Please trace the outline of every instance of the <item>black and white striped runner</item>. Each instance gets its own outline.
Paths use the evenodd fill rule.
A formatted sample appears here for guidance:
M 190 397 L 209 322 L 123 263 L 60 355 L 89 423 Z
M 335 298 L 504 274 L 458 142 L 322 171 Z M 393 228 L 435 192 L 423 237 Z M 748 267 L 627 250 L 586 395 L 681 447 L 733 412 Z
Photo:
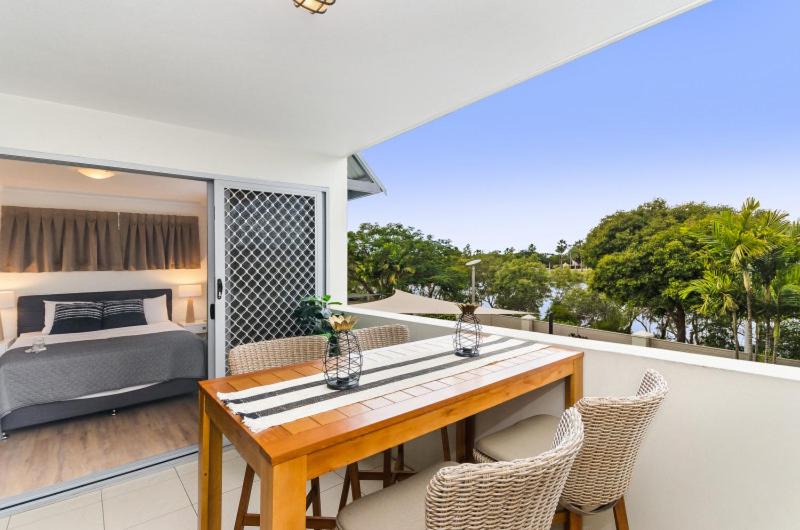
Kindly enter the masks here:
M 479 358 L 461 358 L 452 354 L 452 337 L 442 337 L 373 350 L 365 352 L 362 374 L 358 388 L 341 391 L 331 390 L 326 386 L 323 373 L 249 389 L 244 391 L 217 394 L 231 410 L 242 417 L 245 424 L 254 432 L 302 418 L 472 370 L 485 365 L 541 350 L 548 345 L 498 336 L 490 336 L 485 339 Z M 542 352 L 542 357 L 547 357 L 547 353 Z

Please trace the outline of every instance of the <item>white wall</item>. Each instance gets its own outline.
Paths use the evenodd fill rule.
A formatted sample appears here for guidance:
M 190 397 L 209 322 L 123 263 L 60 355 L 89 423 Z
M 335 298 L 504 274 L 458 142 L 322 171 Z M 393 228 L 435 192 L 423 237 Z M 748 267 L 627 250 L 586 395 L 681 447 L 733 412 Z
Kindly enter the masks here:
M 800 513 L 796 501 L 800 468 L 797 443 L 800 438 L 800 369 L 656 349 L 615 344 L 499 328 L 486 327 L 485 331 L 558 345 L 585 352 L 585 395 L 629 395 L 635 393 L 642 375 L 647 368 L 658 369 L 669 382 L 671 390 L 650 431 L 640 454 L 627 502 L 631 527 L 647 530 L 757 530 L 770 528 L 786 530 L 800 527 Z M 478 435 L 512 423 L 519 418 L 542 412 L 557 414 L 563 409 L 563 385 L 552 386 L 481 414 L 477 423 Z M 453 323 L 411 316 L 387 315 L 352 307 L 352 312 L 361 315 L 362 325 L 374 325 L 399 319 L 408 324 L 414 339 L 449 334 Z M 413 446 L 411 461 L 421 463 L 438 457 L 433 436 Z M 586 519 L 586 530 L 610 530 L 614 528 L 610 513 Z
M 0 205 L 7 205 L 43 208 L 64 208 L 84 210 L 163 214 L 195 216 L 199 217 L 201 254 L 201 269 L 133 271 L 87 271 L 40 273 L 0 273 L 0 290 L 13 290 L 17 296 L 29 295 L 173 287 L 173 321 L 184 321 L 187 301 L 177 297 L 177 286 L 183 284 L 205 284 L 207 280 L 207 206 L 196 202 L 164 201 L 114 196 L 0 187 Z M 2 312 L 4 332 L 7 337 L 16 336 L 16 310 L 7 309 Z M 196 319 L 204 319 L 206 312 L 205 297 L 194 300 Z
M 266 143 L 156 122 L 32 99 L 0 94 L 0 153 L 18 150 L 102 160 L 181 172 L 197 172 L 221 176 L 328 187 L 329 278 L 328 291 L 339 299 L 346 299 L 347 271 L 347 193 L 346 158 L 325 157 L 313 154 L 314 145 L 298 145 L 296 152 L 276 148 Z

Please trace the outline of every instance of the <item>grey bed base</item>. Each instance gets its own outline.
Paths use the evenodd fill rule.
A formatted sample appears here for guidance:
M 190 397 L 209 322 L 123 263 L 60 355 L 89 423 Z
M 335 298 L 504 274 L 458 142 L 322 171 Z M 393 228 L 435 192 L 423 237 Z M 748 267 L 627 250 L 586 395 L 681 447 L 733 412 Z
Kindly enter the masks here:
M 59 420 L 72 418 L 93 413 L 107 411 L 190 393 L 194 392 L 197 388 L 197 379 L 176 379 L 140 389 L 134 390 L 128 392 L 93 398 L 64 401 L 52 403 L 28 406 L 14 411 L 0 420 L 0 432 L 7 434 L 13 430 Z

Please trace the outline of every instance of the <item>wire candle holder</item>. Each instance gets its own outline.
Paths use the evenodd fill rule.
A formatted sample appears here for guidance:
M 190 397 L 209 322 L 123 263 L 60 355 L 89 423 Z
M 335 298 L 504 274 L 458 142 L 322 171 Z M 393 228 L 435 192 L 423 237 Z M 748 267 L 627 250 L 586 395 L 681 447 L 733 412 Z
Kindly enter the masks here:
M 352 331 L 357 319 L 351 316 L 337 316 L 330 317 L 329 321 L 334 332 L 333 336 L 329 339 L 324 363 L 324 370 L 327 386 L 332 389 L 343 390 L 354 388 L 358 386 L 362 369 L 363 357 L 359 343 Z
M 475 304 L 458 304 L 461 314 L 457 321 L 453 339 L 455 355 L 462 357 L 478 357 L 482 334 L 480 322 L 475 313 L 478 306 Z

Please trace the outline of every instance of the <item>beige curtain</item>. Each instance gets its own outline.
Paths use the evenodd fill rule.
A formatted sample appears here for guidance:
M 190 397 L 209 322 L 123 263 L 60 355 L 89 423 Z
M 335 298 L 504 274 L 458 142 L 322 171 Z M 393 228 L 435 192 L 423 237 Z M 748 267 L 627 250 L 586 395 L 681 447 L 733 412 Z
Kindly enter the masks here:
M 191 269 L 200 267 L 199 221 L 197 217 L 166 215 L 120 213 L 120 226 L 123 269 L 130 270 L 171 269 Z
M 197 217 L 49 209 L 3 206 L 0 215 L 0 272 L 37 272 L 200 268 L 199 222 Z
M 0 272 L 39 272 L 117 270 L 122 270 L 119 233 L 116 213 L 3 206 L 0 218 Z

